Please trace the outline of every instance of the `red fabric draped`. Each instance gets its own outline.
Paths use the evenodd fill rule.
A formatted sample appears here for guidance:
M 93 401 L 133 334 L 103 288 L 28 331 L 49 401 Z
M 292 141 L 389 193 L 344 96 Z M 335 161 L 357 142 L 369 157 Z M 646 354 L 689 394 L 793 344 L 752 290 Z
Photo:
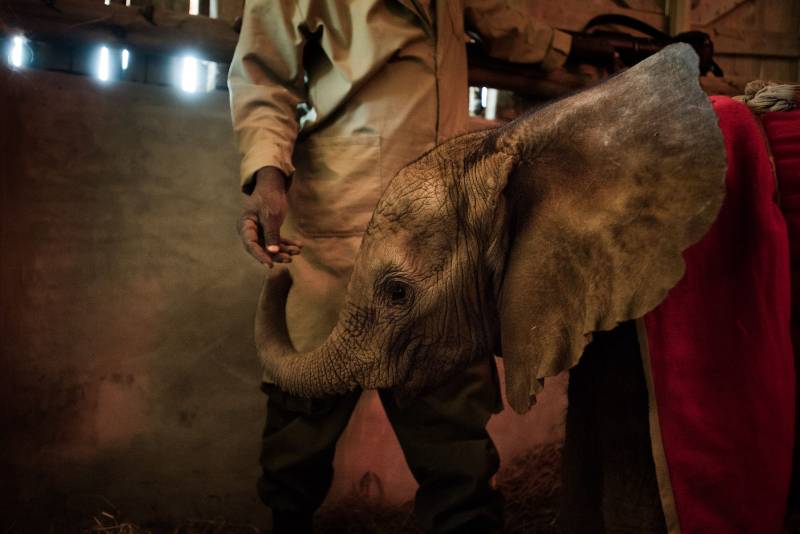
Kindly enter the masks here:
M 789 112 L 776 112 L 762 115 L 762 122 L 766 131 L 775 165 L 779 184 L 780 203 L 788 229 L 790 249 L 792 280 L 792 335 L 795 348 L 800 348 L 800 109 Z
M 787 225 L 789 239 L 792 288 L 792 338 L 795 351 L 795 372 L 797 378 L 800 352 L 800 109 L 789 112 L 764 113 L 761 120 L 767 134 L 776 169 L 781 206 Z M 793 467 L 793 495 L 790 502 L 791 513 L 796 516 L 800 511 L 800 430 L 798 419 L 800 412 L 800 397 L 795 402 L 796 413 L 794 466 Z
M 789 254 L 786 225 L 776 202 L 776 184 L 761 127 L 747 107 L 726 97 L 714 97 L 713 102 L 725 140 L 728 164 L 726 198 L 718 218 L 706 237 L 685 252 L 686 275 L 660 306 L 644 318 L 650 352 L 651 369 L 663 444 L 682 533 L 781 533 L 788 491 L 794 433 L 795 377 L 789 328 L 790 316 Z

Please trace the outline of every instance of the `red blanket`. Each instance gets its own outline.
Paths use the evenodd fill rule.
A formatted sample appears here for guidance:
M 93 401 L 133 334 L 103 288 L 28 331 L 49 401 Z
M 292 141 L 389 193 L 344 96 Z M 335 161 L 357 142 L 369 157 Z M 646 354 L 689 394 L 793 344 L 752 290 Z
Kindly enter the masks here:
M 800 346 L 800 109 L 789 112 L 768 113 L 761 116 L 775 163 L 781 207 L 787 224 L 790 248 L 790 258 L 792 285 L 792 337 L 795 350 L 795 372 L 797 377 Z M 795 450 L 793 472 L 793 493 L 790 503 L 790 509 L 796 520 L 800 510 L 800 432 L 797 417 L 800 413 L 800 397 L 796 402 Z
M 795 348 L 800 348 L 800 109 L 789 112 L 769 113 L 762 115 L 762 122 L 766 131 L 775 165 L 779 184 L 780 203 L 788 229 L 790 248 L 792 280 L 792 335 Z
M 728 163 L 726 199 L 717 220 L 705 238 L 685 252 L 686 275 L 664 302 L 644 318 L 649 348 L 653 389 L 669 479 L 681 533 L 781 533 L 788 490 L 794 434 L 795 378 L 790 333 L 790 291 L 789 254 L 786 225 L 776 202 L 776 185 L 763 133 L 757 120 L 745 106 L 725 97 L 712 98 L 725 139 Z

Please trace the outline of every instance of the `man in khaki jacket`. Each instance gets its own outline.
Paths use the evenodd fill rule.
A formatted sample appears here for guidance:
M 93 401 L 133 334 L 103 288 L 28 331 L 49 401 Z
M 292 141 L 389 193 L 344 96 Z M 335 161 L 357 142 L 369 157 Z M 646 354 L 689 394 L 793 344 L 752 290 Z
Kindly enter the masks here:
M 546 69 L 562 65 L 570 45 L 570 36 L 540 25 L 500 1 L 444 0 L 246 0 L 242 30 L 229 76 L 233 122 L 242 156 L 241 185 L 247 196 L 239 230 L 247 250 L 263 264 L 288 263 L 294 283 L 287 302 L 287 324 L 297 350 L 306 351 L 321 343 L 334 326 L 361 238 L 379 196 L 395 172 L 446 138 L 465 132 L 468 108 L 465 20 L 487 40 L 489 55 L 517 62 L 542 64 Z M 484 428 L 491 414 L 501 408 L 492 354 L 446 386 L 399 408 L 389 391 L 379 395 L 419 486 L 414 511 L 426 532 L 487 532 L 501 528 L 501 499 L 490 483 L 499 463 L 496 449 Z M 266 427 L 264 431 L 259 492 L 263 501 L 272 508 L 275 532 L 310 532 L 312 516 L 330 487 L 335 443 L 347 424 L 360 392 L 337 398 L 305 400 L 280 392 L 265 375 L 263 388 L 268 394 Z M 281 234 L 302 238 L 301 244 Z

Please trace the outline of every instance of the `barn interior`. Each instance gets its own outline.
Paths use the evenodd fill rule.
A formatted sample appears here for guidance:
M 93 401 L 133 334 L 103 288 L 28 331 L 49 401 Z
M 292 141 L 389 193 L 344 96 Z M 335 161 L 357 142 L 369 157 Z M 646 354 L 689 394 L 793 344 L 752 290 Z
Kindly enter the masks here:
M 264 413 L 259 366 L 253 343 L 253 313 L 266 269 L 244 253 L 235 229 L 243 197 L 238 182 L 239 157 L 232 130 L 226 77 L 238 36 L 244 0 L 4 0 L 0 8 L 0 160 L 1 347 L 4 383 L 0 391 L 3 435 L 0 456 L 3 492 L 1 520 L 4 532 L 269 532 L 270 514 L 255 490 Z M 800 0 L 513 0 L 515 9 L 552 27 L 575 32 L 610 32 L 620 46 L 615 68 L 623 69 L 666 45 L 670 37 L 689 31 L 705 32 L 713 43 L 714 66 L 700 80 L 708 95 L 743 95 L 753 79 L 795 84 L 800 80 Z M 410 503 L 417 487 L 375 392 L 365 393 L 336 450 L 334 483 L 315 522 L 319 532 L 414 532 Z M 502 458 L 497 483 L 506 496 L 507 532 L 555 532 L 568 376 L 550 378 L 532 410 L 521 416 L 506 408 L 488 424 Z M 500 125 L 535 107 L 597 83 L 609 73 L 588 65 L 546 73 L 533 66 L 496 61 L 484 55 L 477 40 L 471 44 L 469 113 L 475 130 Z

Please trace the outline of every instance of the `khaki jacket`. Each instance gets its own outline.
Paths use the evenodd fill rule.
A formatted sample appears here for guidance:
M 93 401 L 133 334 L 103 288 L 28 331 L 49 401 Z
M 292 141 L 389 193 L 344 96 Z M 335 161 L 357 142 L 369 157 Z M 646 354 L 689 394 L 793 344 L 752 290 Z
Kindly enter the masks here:
M 244 188 L 258 169 L 271 165 L 294 177 L 289 193 L 289 214 L 282 230 L 283 235 L 300 238 L 306 247 L 290 266 L 294 282 L 287 304 L 287 323 L 296 348 L 303 351 L 321 343 L 334 325 L 362 235 L 383 189 L 398 170 L 443 140 L 466 131 L 468 106 L 465 21 L 487 40 L 489 55 L 519 62 L 543 63 L 546 69 L 561 65 L 571 44 L 568 35 L 537 23 L 500 0 L 439 0 L 432 3 L 421 0 L 246 0 L 241 34 L 228 77 L 233 123 L 242 157 L 241 184 Z

